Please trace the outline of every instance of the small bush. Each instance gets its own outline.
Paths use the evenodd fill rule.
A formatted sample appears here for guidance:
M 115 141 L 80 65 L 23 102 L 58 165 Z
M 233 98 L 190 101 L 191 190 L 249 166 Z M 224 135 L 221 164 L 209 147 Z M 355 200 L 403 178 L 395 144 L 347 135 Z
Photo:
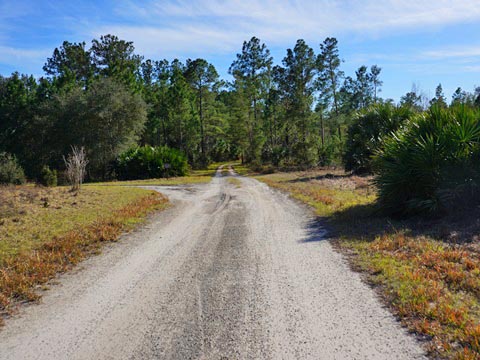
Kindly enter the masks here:
M 7 153 L 0 153 L 0 184 L 12 184 L 19 185 L 25 183 L 26 181 L 24 172 L 22 168 L 18 163 L 15 157 Z
M 409 121 L 404 128 L 385 140 L 383 147 L 375 156 L 374 163 L 376 174 L 375 182 L 379 190 L 379 201 L 381 206 L 387 213 L 403 215 L 418 213 L 432 213 L 446 209 L 447 204 L 455 205 L 468 199 L 473 201 L 478 194 L 478 186 L 480 179 L 480 111 L 461 106 L 449 109 L 435 107 Z
M 345 153 L 343 159 L 346 171 L 353 171 L 357 173 L 372 173 L 372 157 L 377 150 L 382 146 L 382 139 L 386 136 L 399 129 L 401 125 L 415 114 L 412 109 L 405 107 L 397 107 L 388 103 L 376 105 L 363 112 L 358 113 L 349 128 L 345 148 Z
M 51 187 L 53 187 L 57 186 L 57 171 L 55 170 L 51 170 L 48 166 L 44 166 L 42 169 L 40 176 L 39 183 L 44 186 Z
M 117 161 L 117 170 L 120 179 L 125 180 L 156 178 L 184 176 L 187 174 L 188 166 L 187 160 L 184 154 L 178 150 L 167 147 L 155 147 L 145 146 L 131 149 L 120 155 Z
M 72 152 L 66 157 L 68 158 L 63 157 L 66 169 L 66 177 L 71 186 L 71 191 L 79 191 L 84 180 L 86 173 L 86 167 L 89 162 L 86 157 L 86 152 L 83 146 L 80 148 L 76 146 L 71 146 Z

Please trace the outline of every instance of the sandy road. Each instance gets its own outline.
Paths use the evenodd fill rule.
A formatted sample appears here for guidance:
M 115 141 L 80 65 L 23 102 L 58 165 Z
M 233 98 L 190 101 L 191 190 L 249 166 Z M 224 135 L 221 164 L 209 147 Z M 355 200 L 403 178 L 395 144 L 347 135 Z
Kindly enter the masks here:
M 0 359 L 415 359 L 424 357 L 420 347 L 379 303 L 371 289 L 362 283 L 358 275 L 350 271 L 344 260 L 322 237 L 322 232 L 306 210 L 289 199 L 253 179 L 240 178 L 241 186 L 229 183 L 226 177 L 217 176 L 210 184 L 185 187 L 157 189 L 170 197 L 175 206 L 156 216 L 143 228 L 126 236 L 117 244 L 110 247 L 100 256 L 89 259 L 77 271 L 60 277 L 59 283 L 44 295 L 42 304 L 27 307 L 0 331 Z

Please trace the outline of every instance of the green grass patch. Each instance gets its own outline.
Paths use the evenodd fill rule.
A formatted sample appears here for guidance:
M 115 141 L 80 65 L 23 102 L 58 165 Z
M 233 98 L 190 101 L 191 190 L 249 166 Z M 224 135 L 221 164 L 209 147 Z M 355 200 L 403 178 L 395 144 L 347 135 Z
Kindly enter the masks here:
M 253 172 L 249 167 L 244 164 L 239 163 L 241 162 L 236 162 L 230 164 L 235 172 L 240 175 L 243 176 L 247 176 L 253 174 Z
M 212 178 L 215 174 L 218 167 L 225 163 L 214 163 L 209 165 L 206 169 L 191 170 L 188 176 L 165 178 L 139 180 L 119 181 L 115 181 L 91 184 L 85 184 L 85 186 L 94 186 L 98 185 L 105 186 L 111 186 L 115 185 L 122 186 L 169 186 L 182 185 L 197 184 L 206 183 L 210 182 Z

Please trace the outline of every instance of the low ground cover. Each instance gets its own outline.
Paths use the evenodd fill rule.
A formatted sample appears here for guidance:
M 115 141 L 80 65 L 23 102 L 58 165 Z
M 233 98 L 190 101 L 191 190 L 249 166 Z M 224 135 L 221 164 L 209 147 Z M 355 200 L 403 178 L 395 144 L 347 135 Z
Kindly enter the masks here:
M 84 186 L 79 193 L 73 193 L 66 187 L 47 188 L 30 185 L 24 186 L 8 186 L 0 188 L 0 313 L 8 314 L 18 302 L 35 300 L 39 297 L 35 286 L 45 283 L 58 273 L 66 270 L 89 255 L 98 252 L 102 244 L 106 242 L 116 241 L 119 235 L 144 219 L 150 211 L 165 208 L 169 201 L 159 193 L 137 188 L 96 186 Z
M 206 183 L 210 182 L 212 178 L 215 175 L 216 169 L 224 163 L 211 163 L 207 169 L 203 169 L 191 170 L 187 176 L 164 178 L 159 178 L 139 180 L 121 181 L 116 181 L 94 184 L 97 185 L 106 185 L 110 186 L 114 185 L 141 186 L 169 186 L 182 185 L 195 184 Z
M 480 212 L 478 208 L 470 209 L 440 218 L 426 218 L 400 221 L 381 216 L 375 207 L 376 193 L 368 177 L 351 176 L 342 171 L 329 169 L 303 172 L 279 173 L 257 176 L 257 179 L 275 188 L 288 192 L 295 198 L 313 207 L 329 228 L 333 244 L 346 255 L 354 269 L 362 272 L 369 283 L 376 288 L 384 300 L 405 326 L 425 340 L 427 350 L 432 357 L 455 359 L 480 359 Z

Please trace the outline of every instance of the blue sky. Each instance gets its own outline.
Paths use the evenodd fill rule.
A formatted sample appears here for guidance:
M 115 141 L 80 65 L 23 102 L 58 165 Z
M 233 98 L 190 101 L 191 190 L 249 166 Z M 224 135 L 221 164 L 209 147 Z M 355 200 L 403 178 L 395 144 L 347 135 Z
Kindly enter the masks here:
M 436 85 L 441 82 L 448 99 L 458 86 L 471 92 L 480 81 L 480 0 L 340 0 L 292 1 L 256 0 L 140 1 L 51 1 L 0 0 L 0 74 L 7 75 L 14 71 L 41 76 L 44 62 L 64 40 L 75 42 L 84 41 L 88 43 L 103 34 L 111 33 L 134 43 L 138 53 L 152 59 L 181 59 L 202 57 L 213 63 L 223 77 L 228 78 L 227 69 L 241 48 L 242 42 L 256 35 L 267 44 L 276 62 L 280 63 L 287 49 L 293 47 L 298 38 L 302 38 L 317 51 L 324 38 L 330 36 L 338 38 L 341 57 L 345 60 L 342 66 L 347 75 L 353 75 L 358 66 L 376 64 L 382 67 L 383 97 L 398 100 L 401 95 L 411 90 L 413 83 L 428 96 L 433 96 Z

